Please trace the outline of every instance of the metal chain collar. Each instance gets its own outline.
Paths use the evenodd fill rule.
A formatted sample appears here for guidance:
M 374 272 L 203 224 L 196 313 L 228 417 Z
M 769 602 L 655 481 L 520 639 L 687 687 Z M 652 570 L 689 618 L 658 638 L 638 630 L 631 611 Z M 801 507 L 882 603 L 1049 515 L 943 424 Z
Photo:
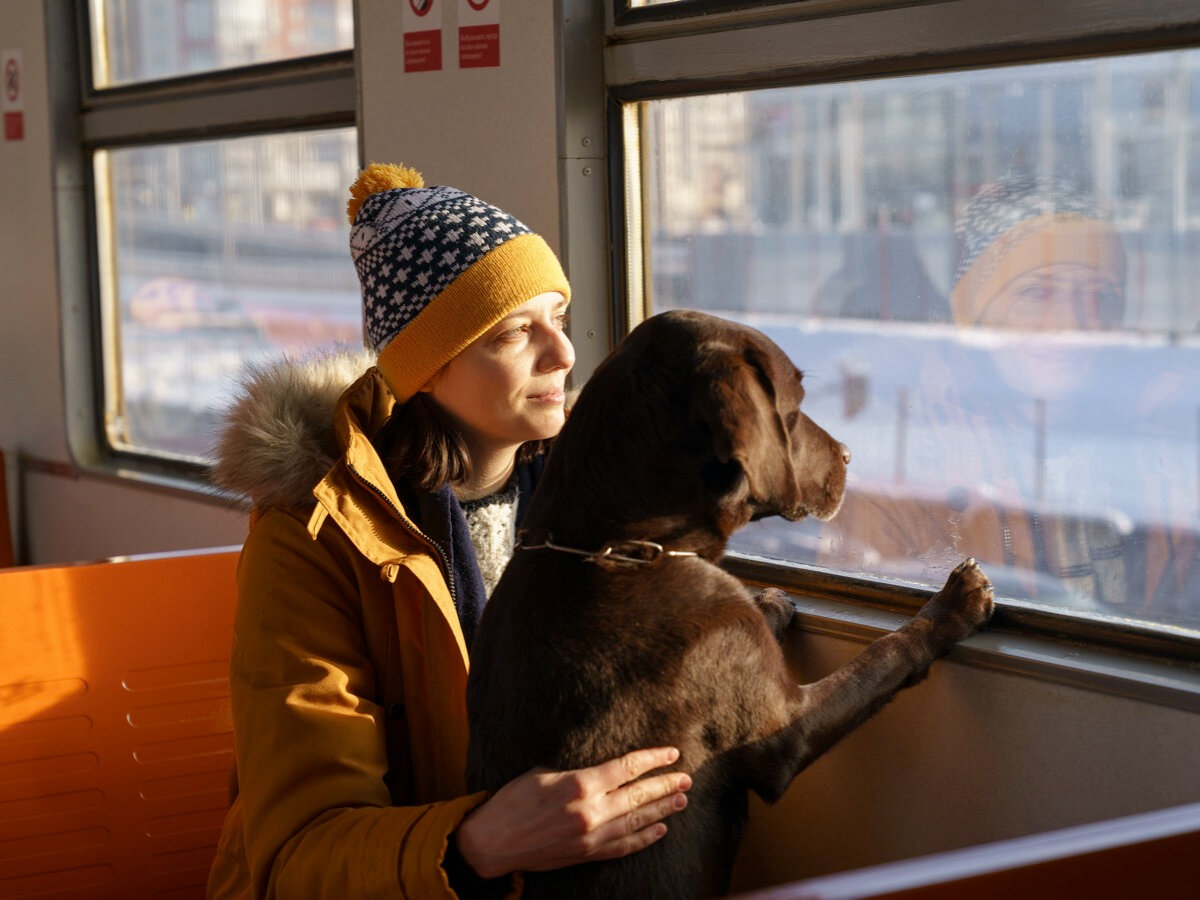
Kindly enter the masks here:
M 579 556 L 592 563 L 608 562 L 622 564 L 651 565 L 666 557 L 695 557 L 700 555 L 694 551 L 668 549 L 656 542 L 645 540 L 633 540 L 613 541 L 606 544 L 597 551 L 587 551 L 554 543 L 552 534 L 548 534 L 541 544 L 524 544 L 526 534 L 520 533 L 516 546 L 516 550 L 551 550 Z

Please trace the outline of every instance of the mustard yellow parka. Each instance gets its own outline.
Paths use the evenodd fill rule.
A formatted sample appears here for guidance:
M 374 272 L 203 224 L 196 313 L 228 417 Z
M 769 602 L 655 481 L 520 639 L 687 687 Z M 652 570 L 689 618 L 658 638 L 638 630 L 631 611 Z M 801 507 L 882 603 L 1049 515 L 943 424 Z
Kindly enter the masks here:
M 209 883 L 209 897 L 349 898 L 453 896 L 441 866 L 449 834 L 486 795 L 465 795 L 467 651 L 439 554 L 406 514 L 371 442 L 391 411 L 394 401 L 374 367 L 356 380 L 335 402 L 329 439 L 339 456 L 304 502 L 286 503 L 313 463 L 289 471 L 290 416 L 319 420 L 329 409 L 307 394 L 314 376 L 283 368 L 250 390 L 250 421 L 236 422 L 223 440 L 218 473 L 258 466 L 250 476 L 222 480 L 256 492 L 256 507 L 238 567 L 238 602 L 231 667 L 231 694 L 240 792 L 228 815 Z M 278 431 L 265 448 L 261 445 L 262 422 Z M 338 386 L 336 375 L 323 374 L 325 393 Z

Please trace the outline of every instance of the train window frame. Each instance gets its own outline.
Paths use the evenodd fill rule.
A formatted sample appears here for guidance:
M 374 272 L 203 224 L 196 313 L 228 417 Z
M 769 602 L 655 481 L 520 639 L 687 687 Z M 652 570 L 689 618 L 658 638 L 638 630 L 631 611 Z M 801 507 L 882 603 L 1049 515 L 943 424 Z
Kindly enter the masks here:
M 948 0 L 656 0 L 614 0 L 613 21 L 618 26 L 655 24 L 706 17 L 711 24 L 713 17 L 728 17 L 730 22 L 743 22 L 770 17 L 774 12 L 773 7 L 794 6 L 807 16 L 837 14 L 896 6 L 902 3 L 940 3 Z
M 353 52 L 353 47 L 319 51 L 291 56 L 276 56 L 242 64 L 216 65 L 181 70 L 164 76 L 143 76 L 98 85 L 96 75 L 106 65 L 97 65 L 98 62 L 106 62 L 112 50 L 98 34 L 107 34 L 106 23 L 101 22 L 99 28 L 92 28 L 94 19 L 103 19 L 106 0 L 83 0 L 79 5 L 81 26 L 79 30 L 80 41 L 79 50 L 84 58 L 80 73 L 85 91 L 106 93 L 153 84 L 173 83 L 256 70 L 308 60 L 332 60 Z M 191 15 L 194 7 L 185 0 L 184 15 L 186 20 Z M 214 14 L 209 24 L 211 28 L 215 22 L 215 11 L 210 7 L 209 12 Z M 100 54 L 95 51 L 97 43 L 103 44 Z M 354 0 L 349 0 L 353 16 Z M 221 0 L 206 0 L 210 4 Z M 193 0 L 202 4 L 205 0 Z
M 1200 46 L 1200 11 L 1185 2 L 1154 0 L 1135 11 L 1114 0 L 1090 4 L 1084 22 L 1031 0 L 1015 0 L 1000 10 L 981 0 L 937 0 L 899 5 L 884 0 L 721 3 L 716 0 L 690 0 L 650 7 L 633 7 L 624 0 L 615 0 L 608 10 L 604 72 L 608 137 L 614 334 L 623 337 L 650 309 L 642 277 L 649 264 L 642 201 L 641 104 L 647 101 L 772 87 L 841 82 Z M 1018 600 L 1000 597 L 993 625 L 1029 635 L 1059 637 L 1155 659 L 1194 661 L 1197 641 L 1189 634 L 1041 608 Z M 908 613 L 916 610 L 934 590 L 872 578 L 851 576 L 811 565 L 730 553 L 725 566 L 747 582 L 784 587 L 795 594 L 850 609 L 868 607 Z
M 54 163 L 57 270 L 62 318 L 63 371 L 68 447 L 76 468 L 96 477 L 135 482 L 192 496 L 212 494 L 207 465 L 194 459 L 140 449 L 117 448 L 108 440 L 106 422 L 110 405 L 105 394 L 119 365 L 107 326 L 102 261 L 104 230 L 97 218 L 98 186 L 93 162 L 101 151 L 232 138 L 295 134 L 339 128 L 354 128 L 358 160 L 362 155 L 355 51 L 350 49 L 104 87 L 95 86 L 91 34 L 91 4 L 52 0 L 46 6 L 48 82 L 53 120 L 51 134 Z M 359 23 L 355 15 L 355 43 L 357 47 Z

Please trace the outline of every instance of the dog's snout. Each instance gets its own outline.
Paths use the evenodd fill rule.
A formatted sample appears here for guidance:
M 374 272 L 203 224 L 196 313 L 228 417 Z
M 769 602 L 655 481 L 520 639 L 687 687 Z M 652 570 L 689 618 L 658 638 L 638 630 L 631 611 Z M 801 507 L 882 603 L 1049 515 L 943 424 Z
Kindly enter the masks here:
M 838 446 L 842 458 L 845 464 L 849 464 L 851 460 L 851 451 L 845 444 L 839 443 Z

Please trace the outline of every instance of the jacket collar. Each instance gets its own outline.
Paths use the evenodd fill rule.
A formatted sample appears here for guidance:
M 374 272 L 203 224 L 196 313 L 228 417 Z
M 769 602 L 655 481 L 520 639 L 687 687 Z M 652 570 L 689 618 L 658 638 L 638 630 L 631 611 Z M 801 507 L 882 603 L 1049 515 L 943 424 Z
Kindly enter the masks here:
M 310 533 L 315 537 L 325 518 L 331 518 L 365 558 L 380 566 L 386 580 L 395 581 L 396 566 L 418 549 L 438 555 L 438 550 L 407 513 L 372 441 L 389 417 L 395 403 L 377 368 L 372 367 L 346 389 L 336 404 L 333 419 L 335 438 L 342 455 L 313 490 L 318 505 L 310 522 Z
M 452 632 L 465 666 L 468 659 L 467 645 L 454 599 L 448 586 L 452 583 L 445 556 L 407 513 L 372 441 L 388 418 L 396 402 L 374 366 L 345 390 L 335 406 L 334 425 L 337 443 L 344 453 L 311 492 L 318 502 L 307 526 L 314 539 L 326 518 L 332 519 L 365 559 L 378 566 L 383 580 L 394 584 L 402 567 L 409 568 L 427 591 Z
M 428 527 L 424 531 L 406 510 L 373 442 L 393 411 L 395 401 L 377 369 L 372 367 L 345 390 L 334 407 L 333 424 L 336 441 L 343 454 L 311 492 L 318 502 L 307 526 L 314 539 L 327 518 L 332 520 L 366 559 L 378 566 L 384 580 L 394 583 L 402 566 L 437 567 L 443 576 L 435 586 L 423 578 L 437 606 L 451 623 L 464 657 L 487 599 L 462 511 L 449 485 L 434 493 L 417 495 L 415 512 Z M 520 497 L 517 514 L 519 523 L 545 464 L 543 455 L 517 466 Z

